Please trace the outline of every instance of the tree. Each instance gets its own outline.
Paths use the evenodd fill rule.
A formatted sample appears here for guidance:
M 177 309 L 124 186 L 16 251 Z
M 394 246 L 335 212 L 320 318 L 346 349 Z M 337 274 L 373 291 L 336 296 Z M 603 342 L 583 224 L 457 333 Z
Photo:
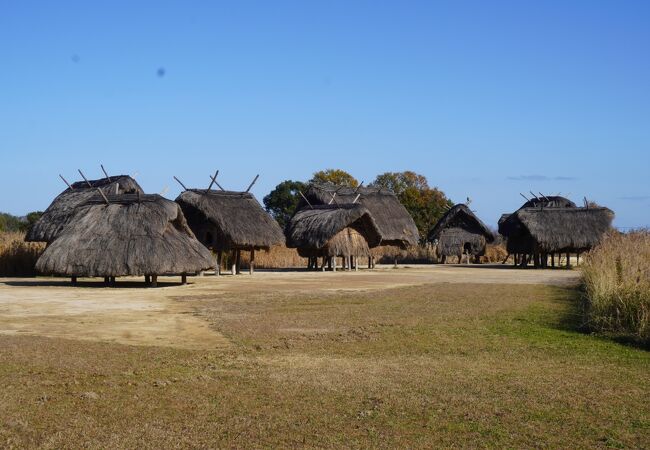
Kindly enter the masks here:
M 411 171 L 403 172 L 387 172 L 376 177 L 371 186 L 388 188 L 396 194 L 398 198 L 413 218 L 419 231 L 422 240 L 426 239 L 429 231 L 442 216 L 449 207 L 453 206 L 453 202 L 440 190 L 436 187 L 430 188 L 426 177 Z
M 38 211 L 29 213 L 24 217 L 19 217 L 6 213 L 0 213 L 0 231 L 7 232 L 25 232 L 42 216 L 42 212 Z
M 294 213 L 300 200 L 299 191 L 305 191 L 307 186 L 304 182 L 290 180 L 286 180 L 277 185 L 270 193 L 263 198 L 263 202 L 267 211 L 274 217 L 281 227 L 285 227 Z
M 41 211 L 35 211 L 27 214 L 25 218 L 25 221 L 21 223 L 20 230 L 26 232 L 31 229 L 34 224 L 38 221 L 43 214 L 43 212 Z
M 358 187 L 359 183 L 354 177 L 347 172 L 343 170 L 339 169 L 326 169 L 314 173 L 312 179 L 309 181 L 312 182 L 324 183 L 329 182 L 338 185 L 354 187 Z

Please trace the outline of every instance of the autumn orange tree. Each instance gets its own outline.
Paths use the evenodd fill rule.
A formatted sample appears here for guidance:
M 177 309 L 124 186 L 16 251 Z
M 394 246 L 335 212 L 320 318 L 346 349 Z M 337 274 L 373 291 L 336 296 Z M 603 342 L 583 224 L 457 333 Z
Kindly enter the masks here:
M 314 173 L 310 182 L 324 183 L 327 182 L 342 186 L 356 187 L 360 184 L 357 179 L 347 172 L 341 169 L 326 169 Z
M 383 187 L 392 190 L 413 218 L 420 233 L 421 241 L 425 240 L 429 231 L 442 216 L 449 207 L 453 206 L 453 202 L 441 190 L 436 187 L 431 188 L 425 176 L 409 171 L 403 172 L 387 172 L 377 176 L 370 186 L 377 187 Z

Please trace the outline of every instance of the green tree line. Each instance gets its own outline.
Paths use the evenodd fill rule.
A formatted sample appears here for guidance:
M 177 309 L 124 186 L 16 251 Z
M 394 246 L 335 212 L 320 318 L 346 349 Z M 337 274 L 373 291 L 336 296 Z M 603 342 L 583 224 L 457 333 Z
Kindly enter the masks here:
M 5 213 L 0 213 L 0 232 L 25 232 L 39 219 L 42 214 L 43 213 L 39 211 L 29 213 L 24 217 L 20 217 Z
M 402 204 L 413 218 L 419 231 L 421 239 L 425 239 L 429 231 L 449 207 L 453 206 L 453 202 L 440 190 L 436 187 L 430 187 L 425 176 L 409 171 L 403 172 L 388 172 L 378 175 L 369 186 L 374 187 L 384 187 L 394 192 Z M 286 180 L 277 185 L 263 200 L 266 209 L 278 222 L 282 227 L 286 225 L 294 213 L 300 200 L 300 192 L 306 190 L 310 182 L 329 182 L 339 185 L 354 187 L 359 186 L 359 181 L 346 171 L 339 169 L 328 169 L 315 172 L 310 180 L 306 181 Z

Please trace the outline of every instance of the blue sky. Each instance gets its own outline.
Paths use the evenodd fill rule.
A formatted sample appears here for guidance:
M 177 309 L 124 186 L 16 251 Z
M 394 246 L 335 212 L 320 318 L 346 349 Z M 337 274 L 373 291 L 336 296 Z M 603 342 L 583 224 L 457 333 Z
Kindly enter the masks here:
M 495 225 L 499 215 L 521 205 L 520 192 L 563 193 L 579 203 L 584 195 L 615 210 L 619 227 L 650 226 L 650 1 L 436 2 L 397 1 L 259 2 L 86 2 L 1 2 L 0 7 L 0 150 L 3 169 L 0 179 L 0 210 L 16 214 L 44 208 L 64 187 L 57 174 L 76 180 L 76 168 L 99 178 L 101 162 L 113 173 L 135 173 L 144 190 L 174 198 L 179 191 L 172 174 L 191 186 L 207 186 L 209 173 L 219 168 L 223 187 L 243 190 L 257 173 L 262 174 L 253 191 L 259 199 L 284 179 L 308 179 L 315 170 L 341 167 L 367 183 L 381 172 L 411 170 L 422 174 L 456 201 L 473 200 L 472 207 L 488 224 Z

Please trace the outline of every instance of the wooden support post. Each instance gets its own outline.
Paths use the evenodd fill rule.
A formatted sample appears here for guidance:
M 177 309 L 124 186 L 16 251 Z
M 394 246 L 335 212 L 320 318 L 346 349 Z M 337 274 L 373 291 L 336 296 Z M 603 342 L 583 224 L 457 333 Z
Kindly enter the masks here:
M 576 262 L 576 266 L 579 266 L 580 262 L 580 252 L 577 252 L 576 257 L 577 258 Z
M 157 286 L 157 274 L 156 276 L 155 274 L 151 276 L 151 282 L 150 286 L 154 288 L 158 287 Z
M 394 259 L 394 268 L 397 268 L 398 266 L 398 259 L 396 256 Z
M 72 276 L 71 279 L 71 283 L 72 285 L 76 285 L 77 283 L 77 278 L 76 276 Z
M 231 275 L 235 276 L 237 272 L 236 265 L 236 251 L 233 250 L 231 253 Z
M 570 258 L 570 254 L 571 253 L 567 252 L 566 257 L 567 258 L 566 267 L 569 268 L 571 267 Z
M 328 258 L 327 256 L 323 256 L 322 258 L 322 262 L 321 271 L 325 272 L 324 271 L 326 270 L 326 266 Z M 317 264 L 317 259 L 316 262 Z
M 110 283 L 110 277 L 104 277 L 104 284 L 107 285 Z
M 187 276 L 184 272 L 181 276 L 181 283 L 182 285 L 186 285 L 187 283 Z
M 252 275 L 254 274 L 255 254 L 255 248 L 253 247 L 250 252 L 250 257 L 249 274 Z
M 551 253 L 551 267 L 554 268 L 555 266 L 555 253 Z
M 217 253 L 217 261 L 215 271 L 215 276 L 219 276 L 221 274 L 222 256 L 223 253 L 222 250 L 218 250 Z
M 353 257 L 354 259 L 354 270 L 357 271 L 358 271 L 358 257 L 357 256 Z
M 236 259 L 235 257 L 236 263 L 236 274 L 240 274 L 241 266 L 241 251 L 242 250 L 238 249 L 236 251 Z
M 372 269 L 372 256 L 368 256 L 368 269 Z
M 352 256 L 348 256 L 347 259 L 347 270 L 350 271 L 352 270 Z
M 332 264 L 332 268 L 333 272 L 336 272 L 337 268 L 336 263 L 336 257 L 334 256 L 335 257 L 331 257 Z
M 151 279 L 150 275 L 145 275 L 145 284 L 148 285 L 151 283 Z
M 329 257 L 327 257 L 328 265 L 328 270 L 332 270 L 332 257 L 327 256 Z

